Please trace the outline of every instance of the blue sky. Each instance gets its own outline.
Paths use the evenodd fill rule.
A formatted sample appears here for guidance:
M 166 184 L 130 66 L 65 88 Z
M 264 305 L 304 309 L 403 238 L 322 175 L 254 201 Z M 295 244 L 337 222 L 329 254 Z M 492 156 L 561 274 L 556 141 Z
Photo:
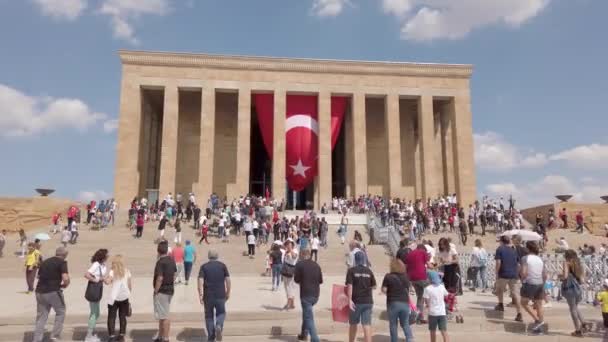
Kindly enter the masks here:
M 608 139 L 606 135 L 608 84 L 608 46 L 606 42 L 608 1 L 595 0 L 286 0 L 0 0 L 0 148 L 1 160 L 0 195 L 29 196 L 38 185 L 57 188 L 57 196 L 83 199 L 112 193 L 116 135 L 113 124 L 118 115 L 120 68 L 117 49 L 131 49 L 343 59 L 468 63 L 475 66 L 472 87 L 478 192 L 493 195 L 514 193 L 523 204 L 549 202 L 556 193 L 571 193 L 581 200 L 597 202 L 600 195 L 608 194 Z

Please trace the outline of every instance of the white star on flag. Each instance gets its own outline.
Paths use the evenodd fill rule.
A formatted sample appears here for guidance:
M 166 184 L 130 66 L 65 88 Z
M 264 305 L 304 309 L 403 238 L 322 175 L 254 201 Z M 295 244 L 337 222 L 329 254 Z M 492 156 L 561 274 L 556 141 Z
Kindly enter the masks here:
M 308 167 L 304 166 L 301 160 L 302 159 L 299 159 L 297 164 L 295 165 L 290 165 L 291 169 L 292 168 L 294 176 L 295 175 L 300 175 L 304 178 L 306 178 L 306 174 L 304 173 L 311 167 Z

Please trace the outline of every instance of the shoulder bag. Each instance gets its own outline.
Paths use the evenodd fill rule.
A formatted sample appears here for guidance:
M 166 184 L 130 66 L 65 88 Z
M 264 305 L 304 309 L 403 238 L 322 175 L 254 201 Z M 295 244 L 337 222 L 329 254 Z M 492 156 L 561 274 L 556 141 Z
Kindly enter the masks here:
M 103 295 L 103 284 L 102 280 L 101 280 L 103 276 L 101 270 L 101 264 L 99 267 L 99 271 L 100 281 L 98 282 L 89 281 L 86 288 L 85 293 L 85 298 L 87 301 L 95 303 L 96 302 L 100 302 Z

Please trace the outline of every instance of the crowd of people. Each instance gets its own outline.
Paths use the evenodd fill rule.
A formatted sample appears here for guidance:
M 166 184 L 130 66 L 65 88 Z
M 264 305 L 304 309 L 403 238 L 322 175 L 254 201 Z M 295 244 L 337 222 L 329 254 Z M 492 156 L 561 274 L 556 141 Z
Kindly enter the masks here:
M 427 324 L 431 341 L 437 341 L 437 329 L 443 341 L 448 341 L 447 326 L 450 321 L 461 323 L 465 320 L 459 313 L 457 297 L 467 288 L 471 291 L 493 291 L 497 298 L 496 311 L 505 311 L 504 294 L 508 291 L 516 312 L 515 321 L 524 322 L 523 312 L 531 316 L 533 333 L 542 333 L 546 328 L 545 318 L 547 271 L 540 254 L 541 244 L 535 241 L 522 241 L 521 237 L 501 235 L 499 247 L 491 255 L 484 247 L 481 239 L 474 239 L 469 269 L 462 271 L 456 244 L 449 237 L 439 237 L 436 246 L 431 239 L 433 233 L 459 232 L 460 244 L 467 245 L 467 235 L 485 235 L 487 227 L 497 232 L 523 228 L 523 219 L 512 198 L 507 202 L 485 198 L 464 210 L 453 195 L 425 202 L 383 198 L 379 196 L 362 196 L 356 199 L 332 199 L 331 209 L 341 214 L 337 232 L 342 244 L 347 244 L 345 283 L 349 310 L 349 341 L 356 340 L 359 324 L 362 328 L 364 341 L 371 342 L 374 297 L 371 293 L 378 287 L 386 296 L 390 341 L 397 341 L 400 326 L 407 342 L 415 340 L 410 324 Z M 158 233 L 156 240 L 157 258 L 154 269 L 153 298 L 154 315 L 159 323 L 156 341 L 169 341 L 171 302 L 176 283 L 188 284 L 197 256 L 192 241 L 187 240 L 182 244 L 181 226 L 193 228 L 200 237 L 199 243 L 210 243 L 208 237 L 214 234 L 219 244 L 207 253 L 208 261 L 200 266 L 197 278 L 198 298 L 204 309 L 207 340 L 222 340 L 226 308 L 232 288 L 228 267 L 218 259 L 221 243 L 231 243 L 231 239 L 243 238 L 249 258 L 256 258 L 256 253 L 264 255 L 265 273 L 270 276 L 272 291 L 284 290 L 286 301 L 283 310 L 295 310 L 298 285 L 302 315 L 302 327 L 298 340 L 320 341 L 315 327 L 314 308 L 319 299 L 323 275 L 319 254 L 319 249 L 328 247 L 329 224 L 312 210 L 291 218 L 281 215 L 284 204 L 265 197 L 243 196 L 230 202 L 212 195 L 202 210 L 193 193 L 185 200 L 181 194 L 169 194 L 159 203 L 148 204 L 145 198 L 132 200 L 128 213 L 128 225 L 137 239 L 144 235 L 144 226 L 154 224 Z M 41 341 L 51 308 L 55 313 L 55 322 L 51 337 L 60 338 L 66 306 L 61 290 L 71 284 L 67 266 L 68 243 L 76 243 L 80 213 L 72 207 L 67 212 L 67 222 L 64 227 L 60 213 L 52 217 L 51 231 L 61 233 L 62 246 L 56 249 L 54 257 L 44 259 L 36 242 L 29 242 L 23 231 L 19 238 L 26 267 L 27 290 L 36 292 L 37 311 L 34 341 Z M 124 340 L 131 309 L 133 278 L 124 258 L 100 248 L 92 255 L 90 267 L 85 274 L 87 282 L 85 296 L 90 308 L 86 341 L 95 342 L 100 340 L 95 331 L 100 314 L 102 294 L 106 284 L 107 330 L 112 341 Z M 384 223 L 395 225 L 403 235 L 399 248 L 381 282 L 377 282 L 362 234 L 355 230 L 349 232 L 348 214 L 366 212 L 379 216 Z M 579 259 L 593 252 L 589 245 L 577 253 L 560 239 L 564 255 L 563 271 L 559 276 L 562 285 L 561 292 L 568 305 L 574 328 L 572 336 L 581 337 L 590 331 L 590 322 L 584 319 L 578 307 L 582 300 L 582 286 L 586 275 Z M 114 200 L 88 203 L 86 223 L 103 228 L 113 224 L 118 205 Z M 608 328 L 608 278 L 602 291 L 595 298 L 602 306 L 604 325 Z M 495 272 L 496 282 L 493 290 L 488 287 L 487 272 Z M 545 218 L 537 216 L 536 229 L 545 224 Z M 173 229 L 172 246 L 166 235 L 166 229 Z M 495 260 L 496 269 L 488 269 L 490 257 Z M 0 243 L 6 240 L 4 232 L 0 236 Z M 330 211 L 324 204 L 321 213 Z M 119 331 L 115 327 L 117 317 L 119 321 Z M 545 226 L 551 227 L 551 217 Z

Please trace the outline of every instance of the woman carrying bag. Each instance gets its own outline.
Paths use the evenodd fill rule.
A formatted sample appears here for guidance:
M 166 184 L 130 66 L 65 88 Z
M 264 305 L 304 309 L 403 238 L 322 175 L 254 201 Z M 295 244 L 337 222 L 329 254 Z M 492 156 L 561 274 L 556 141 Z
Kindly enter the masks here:
M 87 287 L 85 293 L 85 298 L 89 303 L 90 311 L 87 334 L 85 338 L 85 342 L 98 342 L 101 340 L 94 333 L 95 326 L 100 315 L 100 302 L 103 295 L 103 283 L 107 270 L 105 264 L 108 258 L 108 249 L 100 249 L 96 251 L 91 260 L 91 266 L 85 274 L 85 277 L 88 281 Z
M 294 301 L 296 289 L 296 285 L 294 279 L 295 266 L 297 262 L 298 258 L 298 253 L 294 249 L 294 242 L 292 239 L 288 239 L 284 244 L 286 250 L 283 258 L 283 262 L 281 271 L 282 279 L 284 285 L 287 298 L 287 303 L 283 309 L 285 310 L 294 309 L 295 307 Z
M 585 323 L 581 313 L 577 305 L 582 301 L 582 290 L 581 285 L 584 280 L 584 271 L 575 250 L 569 249 L 564 254 L 563 272 L 560 277 L 562 284 L 561 291 L 563 296 L 567 301 L 572 319 L 576 330 L 570 334 L 574 337 L 583 337 L 583 333 L 587 332 L 591 329 L 591 324 Z
M 123 259 L 122 255 L 117 255 L 112 258 L 110 270 L 106 279 L 104 280 L 105 284 L 110 286 L 110 295 L 108 299 L 108 320 L 107 322 L 109 338 L 110 341 L 125 341 L 127 323 L 127 319 L 131 314 L 131 305 L 129 300 L 132 289 L 132 284 L 130 271 L 126 268 Z M 118 310 L 120 328 L 118 337 L 115 333 L 116 314 Z

